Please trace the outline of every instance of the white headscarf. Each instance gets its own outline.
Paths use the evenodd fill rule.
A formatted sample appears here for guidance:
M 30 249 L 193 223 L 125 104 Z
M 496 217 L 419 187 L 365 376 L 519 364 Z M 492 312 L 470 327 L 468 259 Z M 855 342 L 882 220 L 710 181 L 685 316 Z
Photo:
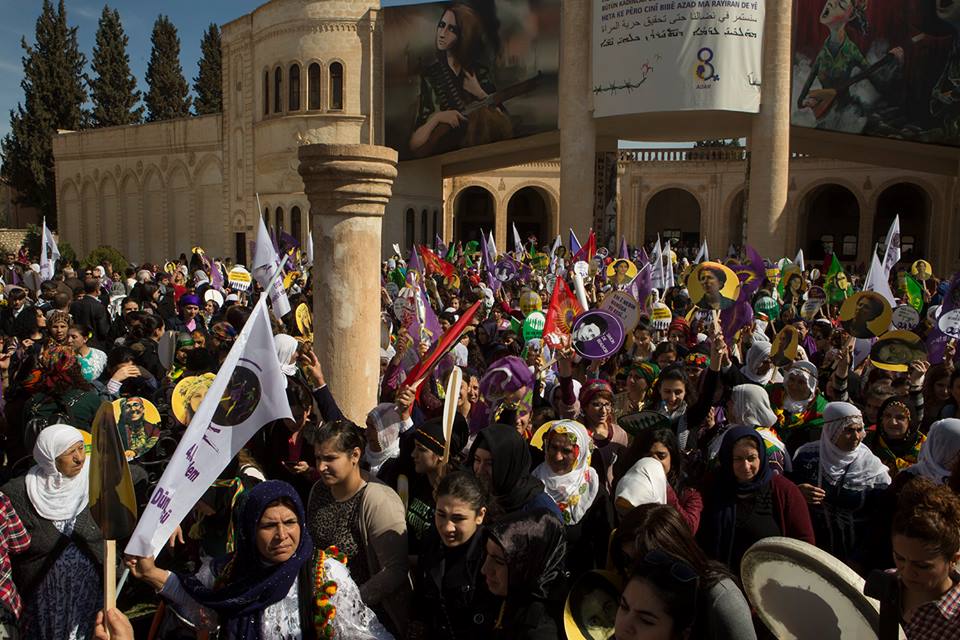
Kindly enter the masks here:
M 615 498 L 615 504 L 618 511 L 622 514 L 629 510 L 623 503 L 627 503 L 632 508 L 651 503 L 666 504 L 667 496 L 667 479 L 661 462 L 651 457 L 646 457 L 640 459 L 617 484 Z
M 914 473 L 929 479 L 939 484 L 944 484 L 953 471 L 949 466 L 955 462 L 960 451 L 960 419 L 950 418 L 940 420 L 932 424 L 926 440 L 921 447 L 917 463 L 911 466 L 910 470 Z
M 73 520 L 87 505 L 89 496 L 89 464 L 87 459 L 80 473 L 73 477 L 64 476 L 56 467 L 56 459 L 77 443 L 83 443 L 83 437 L 80 431 L 71 426 L 63 424 L 54 424 L 40 432 L 33 450 L 33 458 L 38 463 L 28 471 L 25 481 L 28 497 L 39 515 L 45 519 L 53 521 Z
M 289 335 L 285 334 L 278 334 L 274 336 L 275 347 L 281 370 L 286 376 L 292 376 L 296 374 L 297 369 L 294 357 L 298 347 L 298 343 L 296 339 Z
M 595 470 L 590 466 L 592 439 L 584 425 L 572 420 L 559 420 L 552 423 L 543 438 L 544 450 L 551 433 L 574 437 L 577 450 L 577 459 L 570 471 L 564 474 L 557 474 L 551 469 L 546 461 L 537 466 L 532 474 L 543 482 L 546 492 L 560 508 L 564 524 L 576 524 L 581 520 L 595 500 L 599 490 L 599 479 Z
M 853 451 L 843 451 L 834 443 L 846 426 L 857 423 L 863 426 L 863 418 L 860 410 L 855 406 L 846 402 L 832 402 L 827 404 L 823 412 L 824 422 L 819 443 L 809 443 L 800 447 L 796 452 L 795 457 L 805 448 L 818 447 L 819 455 L 819 476 L 821 480 L 825 479 L 831 484 L 836 484 L 842 480 L 845 487 L 853 489 L 868 489 L 887 486 L 891 481 L 888 468 L 870 450 L 862 441 Z
M 765 385 L 769 383 L 775 371 L 775 367 L 771 365 L 765 374 L 761 375 L 757 373 L 757 369 L 761 361 L 770 356 L 771 344 L 768 342 L 762 342 L 754 341 L 747 353 L 745 365 L 741 368 L 741 372 L 752 382 L 761 385 Z
M 736 415 L 727 417 L 730 423 L 741 424 L 757 427 L 773 427 L 777 422 L 777 417 L 770 404 L 768 393 L 761 387 L 755 384 L 745 384 L 734 387 L 731 393 L 731 398 Z
M 786 412 L 791 414 L 803 412 L 816 395 L 818 376 L 818 370 L 815 365 L 807 361 L 796 361 L 787 368 L 784 377 L 785 382 L 792 376 L 803 376 L 807 389 L 807 395 L 803 398 L 792 398 L 785 384 L 783 400 L 783 407 Z
M 383 464 L 390 459 L 398 457 L 400 453 L 399 438 L 404 422 L 394 403 L 382 403 L 369 412 L 367 418 L 367 428 L 373 428 L 377 434 L 377 440 L 381 450 L 375 452 L 369 447 L 364 448 L 364 458 L 369 463 L 371 475 L 376 476 Z

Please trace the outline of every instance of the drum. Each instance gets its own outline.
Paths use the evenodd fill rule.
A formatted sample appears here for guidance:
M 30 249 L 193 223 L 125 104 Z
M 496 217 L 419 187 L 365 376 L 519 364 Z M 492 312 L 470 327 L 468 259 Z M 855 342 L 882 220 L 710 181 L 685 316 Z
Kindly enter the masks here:
M 863 595 L 864 580 L 851 569 L 830 554 L 808 543 L 786 537 L 773 537 L 759 540 L 743 555 L 741 575 L 745 593 L 752 606 L 775 637 L 782 640 L 815 638 L 821 640 L 855 638 L 876 638 L 879 624 L 879 602 Z

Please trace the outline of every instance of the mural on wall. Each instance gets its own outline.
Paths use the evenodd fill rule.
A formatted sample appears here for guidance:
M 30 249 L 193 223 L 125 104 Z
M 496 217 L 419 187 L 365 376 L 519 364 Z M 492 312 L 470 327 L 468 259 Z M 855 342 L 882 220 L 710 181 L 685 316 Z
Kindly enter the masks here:
M 960 45 L 960 1 L 956 0 L 797 0 L 794 32 L 792 121 L 794 125 L 832 131 L 955 146 L 960 145 Z
M 385 8 L 383 50 L 386 95 L 385 102 L 386 144 L 398 150 L 401 160 L 421 158 L 469 147 L 556 130 L 558 121 L 557 80 L 559 57 L 560 0 L 462 0 Z

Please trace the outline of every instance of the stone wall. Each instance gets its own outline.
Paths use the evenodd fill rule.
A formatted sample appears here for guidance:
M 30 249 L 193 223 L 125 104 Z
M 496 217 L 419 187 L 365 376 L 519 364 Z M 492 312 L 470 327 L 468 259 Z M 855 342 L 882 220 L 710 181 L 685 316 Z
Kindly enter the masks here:
M 24 240 L 27 234 L 27 229 L 0 228 L 0 250 L 5 251 L 18 251 Z

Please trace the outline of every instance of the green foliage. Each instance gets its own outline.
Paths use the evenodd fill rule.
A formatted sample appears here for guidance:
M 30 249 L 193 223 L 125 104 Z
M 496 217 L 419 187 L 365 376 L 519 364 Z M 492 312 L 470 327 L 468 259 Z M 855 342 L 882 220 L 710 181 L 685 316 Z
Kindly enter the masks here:
M 129 265 L 124 255 L 116 249 L 108 245 L 95 248 L 82 263 L 83 268 L 92 268 L 100 264 L 106 260 L 110 262 L 116 271 L 123 273 Z
M 217 24 L 212 23 L 204 34 L 201 44 L 201 58 L 198 62 L 199 71 L 193 85 L 196 96 L 194 103 L 194 108 L 196 115 L 202 115 L 222 112 L 223 97 L 222 93 L 221 48 L 221 34 Z
M 51 228 L 56 228 L 57 220 L 52 139 L 58 129 L 77 130 L 85 126 L 88 116 L 82 109 L 87 97 L 82 80 L 86 57 L 79 51 L 76 28 L 67 26 L 64 2 L 60 0 L 56 11 L 50 0 L 44 0 L 41 13 L 36 22 L 34 46 L 29 46 L 24 38 L 20 41 L 25 53 L 22 59 L 24 73 L 21 83 L 25 100 L 10 112 L 10 131 L 0 143 L 3 162 L 0 173 L 18 193 L 17 203 L 38 208 L 46 218 Z
M 29 255 L 33 258 L 39 259 L 41 248 L 41 243 L 42 231 L 40 226 L 32 224 L 28 224 L 27 227 L 27 231 L 22 244 L 27 248 Z
M 61 259 L 57 264 L 58 269 L 68 264 L 72 264 L 76 262 L 77 258 L 76 252 L 68 242 L 58 242 L 58 248 L 61 254 Z
M 100 127 L 133 124 L 139 123 L 142 119 L 143 107 L 136 104 L 140 101 L 140 92 L 136 89 L 137 81 L 131 73 L 127 51 L 128 38 L 125 34 L 117 11 L 104 6 L 97 30 L 91 65 L 95 77 L 87 77 L 93 108 L 91 116 L 93 126 Z
M 180 43 L 176 28 L 167 16 L 160 15 L 155 22 L 151 38 L 152 46 L 151 54 L 147 69 L 146 80 L 149 88 L 144 99 L 148 112 L 147 121 L 152 122 L 190 116 L 191 99 L 188 94 L 189 89 L 180 64 Z

